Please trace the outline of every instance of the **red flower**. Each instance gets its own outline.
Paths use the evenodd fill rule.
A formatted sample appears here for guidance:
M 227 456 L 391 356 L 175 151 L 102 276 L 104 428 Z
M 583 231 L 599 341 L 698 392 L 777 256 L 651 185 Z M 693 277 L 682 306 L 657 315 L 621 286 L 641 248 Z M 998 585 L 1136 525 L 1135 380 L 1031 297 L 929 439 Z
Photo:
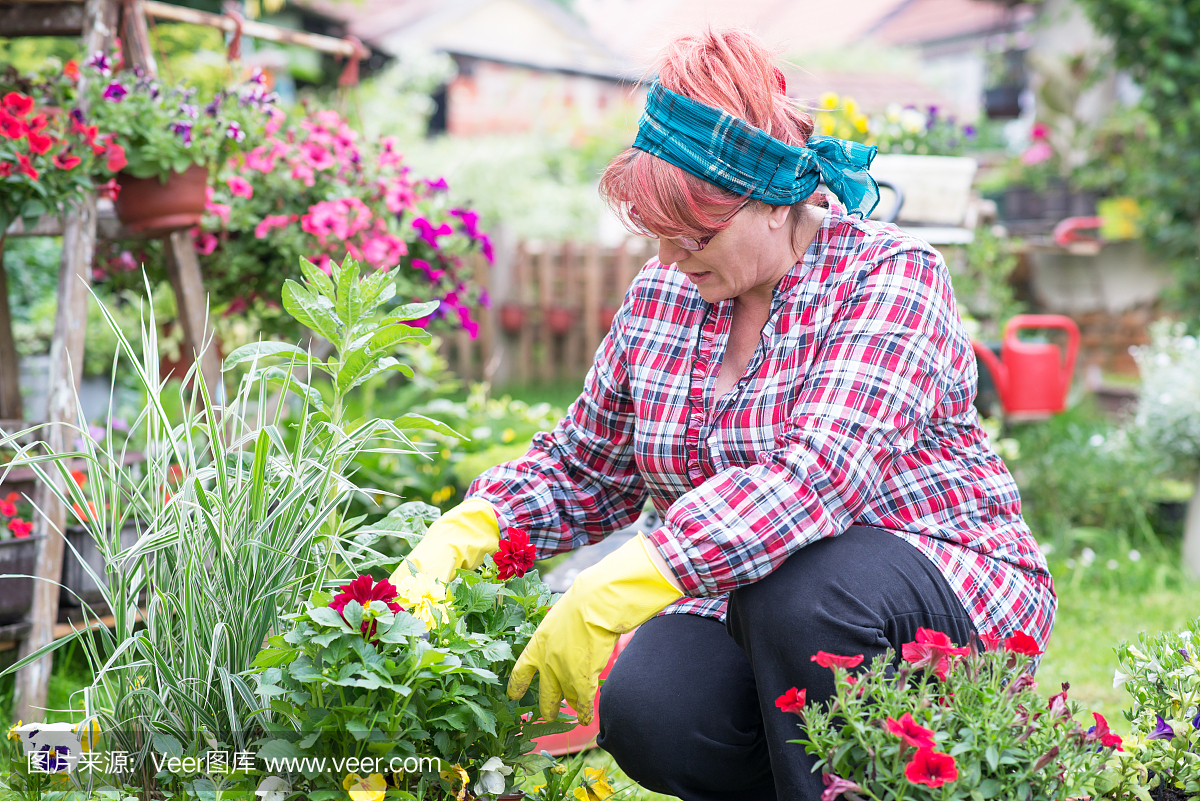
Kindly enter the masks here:
M 27 133 L 27 137 L 31 153 L 40 155 L 48 152 L 54 143 L 54 139 L 49 135 L 40 134 L 30 129 Z
M 26 175 L 31 179 L 35 181 L 39 179 L 39 173 L 32 165 L 28 156 L 24 154 L 17 154 L 17 158 L 18 164 L 17 171 Z
M 82 488 L 87 480 L 87 473 L 81 470 L 74 470 L 70 472 L 71 477 L 76 484 Z
M 799 690 L 793 687 L 778 698 L 775 703 L 780 710 L 787 713 L 802 715 L 806 700 L 806 690 Z
M 83 125 L 73 120 L 72 127 L 72 133 L 82 135 L 88 145 L 94 145 L 98 134 L 98 125 Z
M 128 163 L 123 146 L 115 143 L 110 143 L 105 151 L 106 169 L 111 172 L 118 172 L 124 168 Z
M 1123 750 L 1122 745 L 1122 739 L 1119 735 L 1113 734 L 1110 730 L 1106 720 L 1100 713 L 1093 712 L 1095 723 L 1094 730 L 1089 732 L 1089 735 L 1093 736 L 1100 741 L 1101 745 L 1105 747 L 1114 747 L 1119 751 Z
M 376 583 L 369 574 L 362 574 L 353 581 L 338 588 L 342 591 L 330 602 L 329 607 L 341 614 L 351 600 L 356 601 L 364 608 L 368 607 L 373 600 L 383 601 L 392 612 L 396 613 L 402 611 L 402 607 L 396 601 L 398 590 L 388 580 L 382 580 Z M 375 620 L 363 620 L 361 624 L 361 633 L 370 640 L 374 636 Z
M 1061 692 L 1051 696 L 1048 701 L 1048 711 L 1052 718 L 1059 717 L 1069 717 L 1071 713 L 1067 705 L 1067 694 L 1070 686 L 1068 682 L 1063 682 Z
M 888 731 L 894 735 L 899 737 L 912 747 L 920 749 L 933 749 L 936 745 L 933 731 L 925 728 L 916 723 L 911 714 L 906 712 L 898 721 L 894 718 L 888 717 L 885 725 Z
M 48 123 L 47 116 L 44 114 L 38 114 L 30 119 L 27 126 L 28 130 L 35 133 L 39 133 L 47 127 Z
M 27 131 L 27 126 L 20 120 L 4 111 L 0 111 L 0 133 L 7 138 L 14 139 L 18 139 L 24 136 Z
M 1037 656 L 1043 653 L 1035 639 L 1023 631 L 1019 631 L 1004 640 L 1004 647 L 1008 650 L 1015 653 L 1031 656 Z
M 22 117 L 32 110 L 34 103 L 33 98 L 17 92 L 10 92 L 3 97 L 3 106 L 6 111 L 17 117 Z
M 25 521 L 19 518 L 15 518 L 8 523 L 8 528 L 16 538 L 25 538 L 29 537 L 33 527 L 33 523 Z
M 0 516 L 11 518 L 16 516 L 17 511 L 15 502 L 6 499 L 0 502 Z
M 918 628 L 915 641 L 902 645 L 902 657 L 916 668 L 932 668 L 939 679 L 945 680 L 954 657 L 963 656 L 969 653 L 970 649 L 966 647 L 954 647 L 949 638 L 945 633 L 925 628 Z
M 97 190 L 99 198 L 105 198 L 111 200 L 117 199 L 121 187 L 114 178 L 97 186 Z
M 81 163 L 82 159 L 69 153 L 64 151 L 53 156 L 53 162 L 56 167 L 65 170 L 70 170 Z
M 1004 638 L 998 633 L 985 633 L 980 635 L 980 639 L 985 650 L 990 652 L 998 650 L 1003 644 Z
M 949 782 L 955 781 L 958 777 L 957 767 L 954 759 L 951 755 L 936 751 L 931 748 L 919 748 L 905 769 L 905 774 L 908 780 L 915 784 L 924 784 L 932 788 L 937 788 Z
M 0 162 L 0 178 L 9 177 L 12 173 L 12 162 Z
M 67 62 L 64 67 L 63 73 L 65 77 L 74 82 L 79 80 L 80 74 L 78 62 L 72 59 Z
M 503 581 L 510 578 L 524 576 L 532 566 L 537 556 L 536 549 L 530 542 L 528 534 L 515 528 L 509 528 L 506 538 L 500 541 L 498 550 L 492 557 L 498 569 L 498 579 Z
M 861 664 L 864 658 L 862 655 L 854 656 L 841 656 L 832 654 L 822 651 L 818 651 L 810 660 L 818 663 L 821 667 L 851 669 L 856 667 Z

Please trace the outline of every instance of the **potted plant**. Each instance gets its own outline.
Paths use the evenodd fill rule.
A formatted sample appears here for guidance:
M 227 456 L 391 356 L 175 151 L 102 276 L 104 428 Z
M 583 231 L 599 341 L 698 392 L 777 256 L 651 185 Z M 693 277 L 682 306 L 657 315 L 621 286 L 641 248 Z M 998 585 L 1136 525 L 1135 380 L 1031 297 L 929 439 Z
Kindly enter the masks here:
M 133 232 L 159 234 L 196 225 L 204 214 L 210 168 L 225 162 L 232 153 L 253 145 L 269 115 L 274 112 L 274 95 L 266 90 L 264 78 L 258 72 L 245 86 L 218 92 L 210 98 L 200 98 L 193 88 L 166 87 L 135 69 L 132 73 L 113 73 L 111 58 L 100 51 L 87 60 L 84 68 L 92 73 L 87 81 L 89 109 L 86 115 L 77 109 L 71 113 L 81 125 L 90 121 L 115 134 L 129 161 L 117 178 L 120 189 L 115 201 L 118 218 Z
M 805 704 L 804 691 L 793 689 L 776 701 L 782 711 L 798 714 L 804 721 L 802 737 L 796 742 L 817 758 L 829 801 L 844 794 L 848 799 L 912 799 L 989 798 L 1043 801 L 1081 795 L 1111 750 L 1121 748 L 1121 738 L 1110 731 L 1104 717 L 1094 713 L 1094 725 L 1085 731 L 1067 700 L 1067 685 L 1047 700 L 1037 693 L 1031 669 L 1040 653 L 1033 638 L 1020 632 L 1006 638 L 983 636 L 985 651 L 955 646 L 945 634 L 919 628 L 914 641 L 903 645 L 901 660 L 890 652 L 863 666 L 863 657 L 818 653 L 812 658 L 835 673 L 835 695 L 825 704 Z
M 575 323 L 578 313 L 576 309 L 559 306 L 550 306 L 544 310 L 544 318 L 551 332 L 557 336 L 564 336 L 571 330 Z
M 501 305 L 499 312 L 499 321 L 501 329 L 507 333 L 515 335 L 519 333 L 525 325 L 526 317 L 526 310 L 524 306 L 516 303 L 509 302 Z
M 33 579 L 15 576 L 32 576 L 42 537 L 31 536 L 33 527 L 32 516 L 32 506 L 21 496 L 14 492 L 8 492 L 0 501 L 0 575 L 13 576 L 8 578 L 0 578 L 0 625 L 14 622 L 24 617 L 32 601 Z

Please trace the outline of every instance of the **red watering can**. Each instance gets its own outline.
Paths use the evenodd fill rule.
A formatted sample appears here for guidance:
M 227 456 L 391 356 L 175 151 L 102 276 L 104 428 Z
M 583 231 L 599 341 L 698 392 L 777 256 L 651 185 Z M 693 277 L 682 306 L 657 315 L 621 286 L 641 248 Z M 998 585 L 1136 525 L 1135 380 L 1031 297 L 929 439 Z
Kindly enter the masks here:
M 1000 359 L 982 342 L 972 340 L 972 346 L 979 361 L 986 364 L 997 388 L 1005 416 L 1012 418 L 1038 419 L 1064 411 L 1080 340 L 1080 331 L 1073 319 L 1060 315 L 1017 315 L 1010 319 L 1005 328 Z M 1021 341 L 1016 334 L 1022 329 L 1056 329 L 1066 331 L 1068 337 L 1067 350 L 1064 361 L 1059 345 Z

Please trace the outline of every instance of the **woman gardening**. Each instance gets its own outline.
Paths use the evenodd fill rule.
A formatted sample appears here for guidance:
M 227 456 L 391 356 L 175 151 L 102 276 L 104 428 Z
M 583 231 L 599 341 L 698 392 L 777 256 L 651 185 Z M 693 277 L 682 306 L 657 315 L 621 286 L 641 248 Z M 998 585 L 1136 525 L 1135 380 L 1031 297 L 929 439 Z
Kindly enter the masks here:
M 978 373 L 942 258 L 930 246 L 892 226 L 865 220 L 879 198 L 868 168 L 875 149 L 814 134 L 811 117 L 792 106 L 766 47 L 746 31 L 711 32 L 675 40 L 662 55 L 634 145 L 607 166 L 600 192 L 632 229 L 659 238 L 659 251 L 634 280 L 575 402 L 554 430 L 536 438 L 527 454 L 478 476 L 463 503 L 442 517 L 399 569 L 445 581 L 497 549 L 502 530 L 526 531 L 541 557 L 595 542 L 635 520 L 649 496 L 664 523 L 632 540 L 582 574 L 551 610 L 516 663 L 508 691 L 518 698 L 538 673 L 542 716 L 555 719 L 564 697 L 585 723 L 591 716 L 598 678 L 620 634 L 641 626 L 612 669 L 599 699 L 600 744 L 636 782 L 685 799 L 818 799 L 824 788 L 813 758 L 796 744 L 796 718 L 777 709 L 775 700 L 795 686 L 818 702 L 833 694 L 833 673 L 812 660 L 818 652 L 873 657 L 912 640 L 920 627 L 942 632 L 961 646 L 981 634 L 1031 633 L 1044 650 L 1057 608 L 1051 577 L 1021 514 L 1017 488 L 1001 460 L 990 450 L 972 405 Z M 814 192 L 822 179 L 837 200 Z

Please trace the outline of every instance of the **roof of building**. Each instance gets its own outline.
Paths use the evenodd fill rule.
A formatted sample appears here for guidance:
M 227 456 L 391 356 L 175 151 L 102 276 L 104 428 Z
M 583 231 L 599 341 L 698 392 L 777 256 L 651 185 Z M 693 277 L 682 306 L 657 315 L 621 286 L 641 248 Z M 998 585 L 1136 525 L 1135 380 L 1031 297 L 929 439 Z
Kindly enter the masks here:
M 363 0 L 354 3 L 335 0 L 298 0 L 305 7 L 325 17 L 343 22 L 348 33 L 386 54 L 401 56 L 406 49 L 418 48 L 548 69 L 623 79 L 637 76 L 635 65 L 600 41 L 581 20 L 549 0 Z
M 864 35 L 890 45 L 919 45 L 958 39 L 979 37 L 1011 30 L 1027 21 L 1032 13 L 1028 8 L 1017 8 L 996 0 L 903 0 L 864 29 Z

